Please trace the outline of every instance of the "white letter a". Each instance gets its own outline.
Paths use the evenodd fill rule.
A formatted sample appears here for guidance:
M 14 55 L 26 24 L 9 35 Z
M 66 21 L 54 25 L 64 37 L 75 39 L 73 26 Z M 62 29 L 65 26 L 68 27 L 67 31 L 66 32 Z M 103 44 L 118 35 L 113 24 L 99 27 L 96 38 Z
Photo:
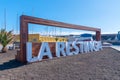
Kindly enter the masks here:
M 41 60 L 42 60 L 43 56 L 46 56 L 44 55 L 48 56 L 48 58 L 52 59 L 52 55 L 48 44 L 47 42 L 43 42 L 40 49 L 38 56 L 38 59 Z

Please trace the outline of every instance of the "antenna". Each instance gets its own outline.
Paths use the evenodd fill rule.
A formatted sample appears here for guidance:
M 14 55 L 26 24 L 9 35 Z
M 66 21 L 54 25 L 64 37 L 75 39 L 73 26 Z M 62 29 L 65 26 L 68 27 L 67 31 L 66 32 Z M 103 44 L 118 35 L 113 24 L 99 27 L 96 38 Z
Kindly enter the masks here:
M 34 16 L 34 8 L 32 8 L 32 16 Z M 34 29 L 32 24 L 32 32 L 31 30 L 32 33 L 30 34 L 33 34 Z
M 16 35 L 18 33 L 19 35 L 18 28 L 18 14 L 17 12 L 16 21 Z
M 4 10 L 4 27 L 6 31 L 6 7 Z

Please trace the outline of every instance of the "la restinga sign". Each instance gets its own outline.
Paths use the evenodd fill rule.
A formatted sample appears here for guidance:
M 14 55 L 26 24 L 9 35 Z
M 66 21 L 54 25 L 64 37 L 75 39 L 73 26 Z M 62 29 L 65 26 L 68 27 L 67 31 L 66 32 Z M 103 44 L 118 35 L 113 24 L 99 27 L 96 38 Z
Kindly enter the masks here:
M 59 57 L 61 56 L 59 55 L 67 56 L 72 55 L 76 55 L 80 53 L 88 53 L 89 52 L 102 50 L 102 46 L 101 41 L 81 41 L 79 42 L 58 42 L 54 43 L 56 44 L 56 56 Z M 42 42 L 38 55 L 39 56 L 33 57 L 32 54 L 32 43 L 31 42 L 27 42 L 26 47 L 27 45 L 27 51 L 26 49 L 27 53 L 26 58 L 27 58 L 27 62 L 31 62 L 40 61 L 43 59 L 43 56 L 48 56 L 49 59 L 52 59 L 53 58 L 52 53 L 50 49 L 49 44 L 48 42 Z

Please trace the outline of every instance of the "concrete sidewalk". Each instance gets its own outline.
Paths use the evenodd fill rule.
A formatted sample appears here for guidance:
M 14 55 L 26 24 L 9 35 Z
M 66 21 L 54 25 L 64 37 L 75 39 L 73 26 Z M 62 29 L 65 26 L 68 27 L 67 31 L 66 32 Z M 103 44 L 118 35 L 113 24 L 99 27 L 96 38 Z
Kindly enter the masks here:
M 111 48 L 115 49 L 119 51 L 120 51 L 120 46 L 111 46 Z

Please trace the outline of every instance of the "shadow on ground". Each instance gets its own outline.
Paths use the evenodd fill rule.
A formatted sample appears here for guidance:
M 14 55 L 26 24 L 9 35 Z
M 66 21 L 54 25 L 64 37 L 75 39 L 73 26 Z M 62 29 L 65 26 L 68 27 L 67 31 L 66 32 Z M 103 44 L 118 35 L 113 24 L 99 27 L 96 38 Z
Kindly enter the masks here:
M 14 59 L 12 60 L 11 60 L 8 62 L 6 62 L 2 64 L 0 64 L 0 70 L 5 70 L 15 68 L 25 65 L 26 64 L 21 63 L 18 61 Z

